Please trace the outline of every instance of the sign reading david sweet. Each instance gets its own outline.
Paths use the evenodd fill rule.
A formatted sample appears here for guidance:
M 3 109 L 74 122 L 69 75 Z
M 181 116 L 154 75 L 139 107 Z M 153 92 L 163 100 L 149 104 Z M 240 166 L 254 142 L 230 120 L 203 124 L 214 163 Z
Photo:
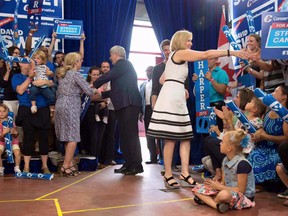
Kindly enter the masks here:
M 266 12 L 262 14 L 262 38 L 263 42 L 261 45 L 261 57 L 264 59 L 287 59 L 288 57 L 288 12 Z
M 54 24 L 54 19 L 63 19 L 63 0 L 19 0 L 19 6 L 16 4 L 18 1 L 12 0 L 0 0 L 0 32 L 6 47 L 11 47 L 14 43 L 13 38 L 15 21 L 13 22 L 17 16 L 17 21 L 19 41 L 16 42 L 16 45 L 21 49 L 21 53 L 24 53 L 25 42 L 28 34 L 29 30 L 34 29 L 38 30 L 33 34 L 32 43 L 32 49 L 38 40 L 44 35 L 46 36 L 42 44 L 42 45 L 47 47 L 50 45 Z M 63 46 L 61 40 L 57 38 L 55 45 L 55 50 L 61 50 Z
M 80 40 L 83 32 L 83 21 L 77 20 L 63 20 L 55 19 L 54 22 L 54 31 L 56 32 L 57 36 L 57 38 L 69 39 Z

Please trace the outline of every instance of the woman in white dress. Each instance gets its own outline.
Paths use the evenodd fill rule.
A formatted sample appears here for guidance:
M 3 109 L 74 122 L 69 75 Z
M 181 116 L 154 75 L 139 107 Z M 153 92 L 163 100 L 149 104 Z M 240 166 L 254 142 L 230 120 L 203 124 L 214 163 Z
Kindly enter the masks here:
M 163 76 L 165 76 L 165 81 L 154 108 L 148 131 L 148 135 L 165 140 L 164 151 L 164 163 L 165 167 L 164 182 L 166 187 L 176 189 L 180 188 L 180 185 L 183 187 L 194 187 L 196 183 L 189 174 L 190 139 L 193 137 L 193 133 L 189 115 L 186 103 L 186 96 L 184 86 L 184 82 L 188 74 L 188 66 L 187 62 L 191 62 L 230 55 L 242 58 L 247 58 L 249 54 L 244 51 L 217 50 L 199 51 L 194 51 L 190 49 L 192 45 L 192 33 L 186 30 L 182 30 L 175 33 L 172 38 L 170 46 L 171 53 L 167 62 Z M 174 148 L 176 141 L 181 141 L 180 146 L 181 167 L 180 184 L 176 182 L 172 174 L 172 170 L 171 168 Z

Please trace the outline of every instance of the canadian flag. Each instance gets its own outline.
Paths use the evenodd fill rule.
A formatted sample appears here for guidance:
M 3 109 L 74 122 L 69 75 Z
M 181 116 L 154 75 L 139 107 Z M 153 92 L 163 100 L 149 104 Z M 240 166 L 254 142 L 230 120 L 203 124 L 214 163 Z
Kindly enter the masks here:
M 219 67 L 226 71 L 229 77 L 229 83 L 234 82 L 237 80 L 236 76 L 233 62 L 232 57 L 222 57 L 218 59 L 219 65 Z M 226 50 L 230 48 L 230 45 L 228 40 L 222 30 L 222 28 L 225 24 L 226 25 L 225 11 L 225 7 L 223 4 L 222 9 L 222 14 L 219 32 L 218 45 L 218 50 Z M 231 96 L 228 91 L 226 96 Z

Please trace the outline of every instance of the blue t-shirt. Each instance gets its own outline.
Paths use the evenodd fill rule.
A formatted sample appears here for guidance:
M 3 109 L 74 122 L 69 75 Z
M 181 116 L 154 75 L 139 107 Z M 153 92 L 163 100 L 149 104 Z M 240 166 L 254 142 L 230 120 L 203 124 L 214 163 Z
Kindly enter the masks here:
M 217 66 L 212 72 L 212 77 L 217 83 L 222 84 L 228 85 L 229 81 L 229 78 L 226 72 L 227 71 L 222 70 L 221 68 Z M 209 92 L 210 99 L 210 103 L 214 102 L 223 101 L 225 96 L 218 93 L 217 92 L 211 82 Z
M 26 106 L 31 106 L 31 101 L 29 97 L 29 85 L 28 89 L 22 94 L 23 95 L 17 94 L 17 97 L 19 101 L 19 105 Z M 15 92 L 16 92 L 16 90 L 17 86 L 22 84 L 22 83 L 26 81 L 27 77 L 21 73 L 19 74 L 15 74 L 12 78 L 12 87 Z M 38 96 L 37 94 L 36 103 L 37 107 L 39 108 L 48 106 L 45 98 L 40 94 Z
M 48 61 L 47 61 L 46 65 L 53 73 L 55 69 L 55 68 L 54 64 Z

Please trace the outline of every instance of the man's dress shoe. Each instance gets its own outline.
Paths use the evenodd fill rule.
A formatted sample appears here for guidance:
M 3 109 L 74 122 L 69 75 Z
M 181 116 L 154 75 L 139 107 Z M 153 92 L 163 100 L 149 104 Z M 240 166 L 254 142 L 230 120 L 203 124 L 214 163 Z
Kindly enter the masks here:
M 122 173 L 127 170 L 127 168 L 123 166 L 122 167 L 118 169 L 114 169 L 114 173 Z
M 122 172 L 122 174 L 127 175 L 136 175 L 136 174 L 144 172 L 143 167 L 138 167 L 140 168 L 135 168 L 127 169 Z

